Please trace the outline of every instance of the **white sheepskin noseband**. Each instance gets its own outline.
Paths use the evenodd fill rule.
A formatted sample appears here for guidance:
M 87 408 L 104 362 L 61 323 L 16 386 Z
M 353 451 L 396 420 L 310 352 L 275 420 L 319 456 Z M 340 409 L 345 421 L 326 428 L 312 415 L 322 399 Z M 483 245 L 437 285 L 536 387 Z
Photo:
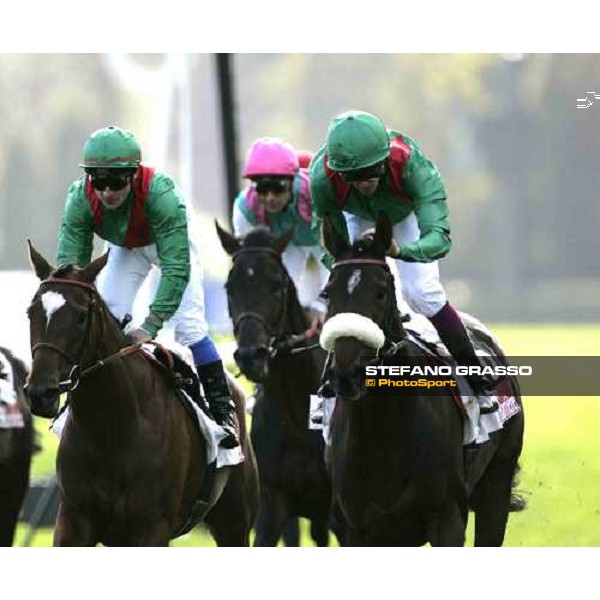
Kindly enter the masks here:
M 381 328 L 372 320 L 364 316 L 357 313 L 339 313 L 326 321 L 323 327 L 320 337 L 320 343 L 323 348 L 332 352 L 336 340 L 341 337 L 352 337 L 356 338 L 368 346 L 377 350 L 383 346 L 385 341 L 385 336 Z

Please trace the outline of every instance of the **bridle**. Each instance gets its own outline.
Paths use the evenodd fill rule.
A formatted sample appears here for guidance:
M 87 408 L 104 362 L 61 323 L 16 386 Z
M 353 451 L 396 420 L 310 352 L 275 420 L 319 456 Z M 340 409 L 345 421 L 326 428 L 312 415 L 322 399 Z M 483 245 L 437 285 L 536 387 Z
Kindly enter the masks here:
M 386 337 L 384 346 L 378 350 L 376 361 L 380 361 L 384 358 L 393 356 L 406 347 L 409 341 L 405 334 L 401 339 L 396 341 L 389 337 L 393 329 L 393 324 L 397 317 L 399 317 L 401 324 L 410 320 L 410 315 L 395 315 L 398 311 L 395 301 L 397 296 L 393 293 L 394 287 L 393 278 L 388 264 L 385 259 L 367 258 L 353 258 L 337 261 L 332 268 L 332 272 L 342 267 L 357 265 L 376 265 L 384 267 L 386 275 L 388 289 L 391 290 L 388 296 L 384 312 L 383 321 L 381 327 Z
M 282 263 L 280 253 L 271 248 L 263 247 L 246 247 L 237 251 L 231 256 L 234 263 L 239 257 L 252 253 L 259 253 L 268 255 L 275 258 L 283 276 L 285 282 L 281 302 L 277 312 L 278 317 L 272 321 L 279 324 L 275 329 L 262 314 L 254 311 L 244 311 L 233 320 L 234 335 L 238 332 L 242 322 L 248 319 L 253 319 L 259 322 L 270 336 L 268 345 L 262 348 L 268 352 L 270 358 L 286 353 L 294 354 L 320 347 L 318 343 L 306 346 L 302 345 L 318 333 L 317 326 L 311 325 L 305 332 L 285 336 L 283 331 L 287 317 L 288 297 L 289 288 L 292 282 Z
M 78 385 L 80 380 L 101 368 L 126 356 L 138 352 L 142 344 L 136 344 L 125 347 L 103 359 L 97 361 L 90 366 L 82 370 L 78 364 L 84 354 L 89 337 L 92 320 L 99 304 L 99 294 L 95 285 L 81 281 L 57 277 L 43 280 L 40 285 L 40 289 L 52 284 L 65 284 L 79 287 L 88 291 L 90 299 L 86 321 L 86 329 L 79 350 L 75 355 L 71 355 L 68 351 L 55 344 L 47 342 L 39 342 L 32 347 L 32 358 L 34 358 L 37 351 L 41 349 L 47 349 L 57 353 L 67 360 L 72 367 L 66 380 L 59 382 L 59 393 L 72 392 Z

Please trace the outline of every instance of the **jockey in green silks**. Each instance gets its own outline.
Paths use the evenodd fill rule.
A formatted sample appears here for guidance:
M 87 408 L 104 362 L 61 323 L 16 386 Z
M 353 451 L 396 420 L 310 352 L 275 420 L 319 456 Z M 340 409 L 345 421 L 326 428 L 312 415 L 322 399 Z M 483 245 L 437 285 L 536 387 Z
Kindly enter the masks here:
M 388 215 L 393 227 L 393 241 L 388 253 L 395 261 L 405 298 L 411 308 L 429 318 L 448 350 L 460 365 L 481 366 L 469 336 L 456 310 L 449 302 L 439 277 L 438 261 L 450 251 L 451 243 L 446 192 L 442 178 L 437 168 L 426 156 L 413 139 L 396 131 L 387 130 L 381 119 L 371 113 L 354 110 L 337 115 L 330 123 L 325 144 L 312 161 L 310 170 L 313 205 L 313 231 L 318 232 L 323 218 L 328 214 L 339 233 L 351 243 L 374 227 L 378 216 L 382 211 Z M 481 375 L 469 375 L 469 382 L 478 396 L 488 395 L 497 381 Z M 326 254 L 323 259 L 329 267 L 332 263 L 332 257 Z
M 110 252 L 107 264 L 98 280 L 98 290 L 117 319 L 122 320 L 127 313 L 132 313 L 135 296 L 153 265 L 157 265 L 161 273 L 160 282 L 142 325 L 129 334 L 133 341 L 143 343 L 154 338 L 166 321 L 173 323 L 176 341 L 189 347 L 212 414 L 228 435 L 220 442 L 223 448 L 232 448 L 238 445 L 234 416 L 235 409 L 219 353 L 207 332 L 203 292 L 203 270 L 197 239 L 193 209 L 184 199 L 179 189 L 168 175 L 142 163 L 140 145 L 134 133 L 112 126 L 93 132 L 84 145 L 82 166 L 85 174 L 70 185 L 61 225 L 57 259 L 59 264 L 73 263 L 80 266 L 86 266 L 91 260 L 94 234 L 106 241 Z

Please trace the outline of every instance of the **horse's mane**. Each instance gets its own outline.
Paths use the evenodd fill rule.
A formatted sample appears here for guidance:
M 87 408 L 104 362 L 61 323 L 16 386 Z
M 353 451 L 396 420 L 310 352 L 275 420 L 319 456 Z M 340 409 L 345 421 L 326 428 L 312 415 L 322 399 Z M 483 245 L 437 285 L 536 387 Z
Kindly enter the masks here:
M 49 278 L 58 278 L 71 279 L 75 281 L 80 281 L 81 279 L 80 274 L 84 271 L 80 267 L 73 263 L 60 264 L 51 274 Z M 117 326 L 120 331 L 122 331 L 121 326 L 121 322 L 110 310 L 99 293 L 97 294 L 106 313 Z

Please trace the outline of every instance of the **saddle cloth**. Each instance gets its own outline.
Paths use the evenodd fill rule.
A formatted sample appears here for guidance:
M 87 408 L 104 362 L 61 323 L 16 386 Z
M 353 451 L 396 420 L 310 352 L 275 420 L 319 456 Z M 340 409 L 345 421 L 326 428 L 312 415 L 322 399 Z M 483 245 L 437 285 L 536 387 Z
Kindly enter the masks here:
M 1 350 L 0 352 L 0 429 L 14 429 L 23 428 L 25 424 L 24 416 L 17 400 L 17 394 L 15 388 L 14 375 L 12 366 Z
M 502 381 L 497 387 L 495 396 L 476 398 L 465 377 L 457 376 L 456 380 L 465 415 L 463 442 L 466 445 L 483 443 L 489 440 L 489 434 L 502 428 L 503 424 L 521 410 L 508 380 Z M 410 312 L 411 319 L 404 325 L 411 340 L 424 350 L 428 351 L 447 363 L 454 366 L 455 362 L 439 337 L 437 331 L 428 319 L 422 315 Z M 476 318 L 469 314 L 460 312 L 460 317 L 470 334 L 476 353 L 486 365 L 495 365 L 500 363 L 500 359 L 494 355 L 493 348 L 486 342 L 486 338 L 499 347 L 499 343 L 488 328 Z M 492 413 L 481 415 L 480 408 L 490 406 L 495 402 L 499 404 L 499 410 Z
M 186 389 L 178 388 L 176 394 L 197 426 L 200 434 L 205 439 L 207 464 L 211 464 L 216 460 L 216 468 L 235 465 L 244 461 L 244 455 L 240 446 L 232 449 L 224 449 L 219 446 L 220 441 L 228 434 L 217 423 L 208 416 L 204 400 L 202 396 L 194 402 Z M 51 429 L 60 439 L 71 407 L 67 405 L 52 422 Z M 188 361 L 185 353 L 179 352 L 179 348 L 175 349 L 170 347 L 169 350 L 177 357 L 176 366 L 180 361 L 186 364 L 186 369 L 182 375 L 186 377 L 195 371 Z M 155 354 L 156 346 L 149 344 L 142 346 L 142 350 L 154 361 L 159 360 Z M 199 388 L 196 377 L 196 381 L 190 384 L 190 388 Z M 203 410 L 198 406 L 199 401 L 203 403 Z
M 457 376 L 456 380 L 464 416 L 463 445 L 482 444 L 489 440 L 489 434 L 502 429 L 504 423 L 521 410 L 508 381 L 504 380 L 497 387 L 497 395 L 478 399 L 463 376 Z M 453 359 L 441 341 L 437 332 L 428 319 L 422 315 L 410 312 L 411 319 L 405 324 L 405 328 L 412 342 L 428 353 L 449 364 L 455 364 Z M 336 398 L 320 398 L 312 395 L 310 413 L 313 414 L 317 409 L 317 404 L 322 403 L 323 420 L 322 429 L 325 442 L 330 446 L 330 423 L 335 407 Z M 486 364 L 493 365 L 499 362 L 487 344 L 471 335 L 476 352 Z M 490 331 L 474 317 L 465 313 L 459 313 L 469 332 L 477 331 L 495 341 Z M 496 412 L 480 415 L 480 408 L 492 406 L 495 401 L 500 407 Z M 322 428 L 313 424 L 309 415 L 309 427 L 313 429 Z

